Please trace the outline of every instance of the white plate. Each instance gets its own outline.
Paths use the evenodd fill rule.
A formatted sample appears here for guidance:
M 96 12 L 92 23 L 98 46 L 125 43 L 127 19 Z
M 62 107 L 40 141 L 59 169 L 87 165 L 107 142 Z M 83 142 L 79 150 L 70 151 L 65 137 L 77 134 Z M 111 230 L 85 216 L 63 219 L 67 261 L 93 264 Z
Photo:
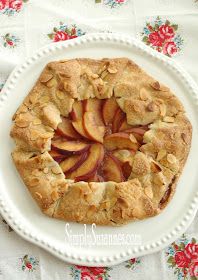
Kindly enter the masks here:
M 197 108 L 197 97 L 198 89 L 187 73 L 183 70 L 172 60 L 150 49 L 140 42 L 130 37 L 108 34 L 93 34 L 65 42 L 50 45 L 41 49 L 22 65 L 16 68 L 10 76 L 0 96 L 0 115 L 1 119 L 0 142 L 1 151 L 0 170 L 0 212 L 13 229 L 25 239 L 42 247 L 63 260 L 77 264 L 95 266 L 110 266 L 131 258 L 155 252 L 163 248 L 182 234 L 194 218 L 198 205 L 198 194 L 197 183 L 198 179 L 197 166 L 198 121 Z M 94 233 L 98 234 L 116 234 L 123 233 L 128 234 L 141 235 L 142 241 L 141 245 L 101 246 L 96 247 L 92 246 L 76 247 L 65 241 L 65 222 L 50 218 L 43 215 L 29 194 L 16 171 L 10 155 L 14 145 L 9 135 L 12 116 L 32 87 L 47 62 L 62 59 L 76 57 L 89 57 L 93 58 L 114 57 L 127 57 L 133 60 L 142 67 L 150 74 L 170 87 L 183 103 L 193 126 L 193 134 L 191 150 L 184 170 L 178 184 L 176 193 L 172 201 L 160 215 L 142 221 L 134 222 L 122 227 L 110 227 L 98 226 Z M 70 223 L 73 234 L 83 232 L 83 225 L 75 223 Z M 87 226 L 87 231 L 91 228 Z

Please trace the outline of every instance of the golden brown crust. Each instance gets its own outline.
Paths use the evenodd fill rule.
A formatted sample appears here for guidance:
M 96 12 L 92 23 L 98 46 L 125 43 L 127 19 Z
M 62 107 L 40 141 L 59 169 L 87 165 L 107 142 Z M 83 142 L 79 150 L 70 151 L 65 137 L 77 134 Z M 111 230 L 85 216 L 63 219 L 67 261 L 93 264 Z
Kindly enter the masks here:
M 189 152 L 191 142 L 192 128 L 190 123 L 185 114 L 183 106 L 168 88 L 152 78 L 133 62 L 126 58 L 97 60 L 89 59 L 76 59 L 48 63 L 36 84 L 17 111 L 13 118 L 14 124 L 10 133 L 16 143 L 16 149 L 12 154 L 16 166 L 25 184 L 43 212 L 50 216 L 57 218 L 85 223 L 107 224 L 118 225 L 136 219 L 141 219 L 158 214 L 169 202 L 175 191 L 177 181 L 181 173 Z M 128 125 L 149 125 L 149 129 L 144 135 L 144 142 L 140 149 L 131 160 L 132 171 L 128 182 L 118 183 L 112 182 L 98 183 L 74 182 L 66 179 L 60 167 L 53 159 L 48 152 L 51 147 L 51 140 L 58 125 L 61 121 L 61 116 L 68 116 L 76 99 L 81 100 L 95 97 L 101 99 L 109 98 L 114 95 L 120 107 L 126 114 Z

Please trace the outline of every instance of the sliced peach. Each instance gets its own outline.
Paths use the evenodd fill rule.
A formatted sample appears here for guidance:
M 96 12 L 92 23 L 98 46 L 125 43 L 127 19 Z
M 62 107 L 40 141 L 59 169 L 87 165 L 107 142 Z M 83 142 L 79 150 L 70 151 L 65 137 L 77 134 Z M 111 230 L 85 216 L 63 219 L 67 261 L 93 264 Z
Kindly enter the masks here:
M 73 121 L 77 121 L 78 119 L 82 118 L 83 114 L 83 105 L 81 101 L 75 101 L 73 105 L 72 110 L 70 114 L 71 118 Z
M 103 143 L 103 139 L 105 132 L 105 127 L 103 126 L 98 126 L 98 123 L 97 125 L 94 113 L 90 112 L 85 112 L 84 115 L 83 122 L 84 128 L 86 132 L 92 140 L 102 143 Z
M 138 127 L 132 127 L 129 129 L 125 130 L 125 132 L 134 133 L 138 134 L 143 136 L 146 131 L 149 130 L 148 126 L 140 126 Z
M 57 134 L 61 135 L 61 136 L 65 137 L 70 140 L 76 140 L 81 138 L 81 135 L 77 133 L 75 129 L 73 127 L 71 121 L 67 118 L 62 118 L 62 123 L 59 124 L 57 130 Z
M 135 137 L 131 137 L 131 135 L 127 133 L 121 132 L 117 133 L 116 133 L 109 135 L 107 135 L 104 140 L 104 145 L 107 150 L 124 149 L 130 149 L 135 151 L 138 150 L 138 149 L 140 145 L 136 140 Z
M 115 98 L 105 99 L 102 109 L 102 112 L 103 120 L 105 124 L 106 125 L 107 125 L 112 123 L 116 112 L 119 107 L 117 103 Z
M 127 161 L 123 163 L 122 166 L 122 171 L 125 178 L 127 180 L 130 175 L 132 171 L 132 168 L 128 161 Z
M 80 154 L 88 150 L 90 146 L 91 145 L 81 142 L 75 141 L 71 141 L 55 140 L 56 141 L 52 141 L 52 149 L 60 153 L 61 154 L 65 155 L 76 154 Z
M 120 131 L 124 131 L 131 128 L 131 127 L 127 122 L 126 117 L 121 124 L 119 130 Z
M 118 108 L 115 114 L 113 121 L 112 129 L 113 133 L 118 132 L 123 122 L 126 117 L 126 114 L 119 108 Z
M 114 156 L 110 155 L 106 156 L 103 166 L 103 176 L 105 180 L 106 181 L 107 181 L 122 182 L 124 181 L 124 177 L 123 175 L 121 166 L 119 160 L 117 160 Z
M 69 178 L 71 179 L 75 179 L 75 181 L 85 181 L 89 178 L 92 177 L 101 163 L 102 160 L 104 156 L 104 149 L 102 145 L 100 144 L 93 144 L 90 149 L 89 152 L 89 154 L 87 158 L 81 166 L 76 170 L 70 174 L 69 173 Z
M 90 139 L 89 135 L 87 134 L 84 128 L 83 121 L 82 117 L 81 119 L 76 120 L 78 121 L 73 121 L 72 124 L 77 133 L 84 137 L 84 138 L 89 139 Z
M 53 150 L 49 151 L 49 153 L 53 159 L 59 163 L 63 160 L 64 160 L 66 156 L 59 153 Z
M 65 174 L 70 173 L 74 171 L 86 160 L 88 156 L 88 152 L 84 152 L 83 154 L 79 155 L 74 155 L 70 157 L 65 159 L 65 160 L 60 163 L 60 166 L 62 170 Z
M 101 126 L 105 125 L 104 124 L 103 120 L 102 119 L 102 106 L 103 100 L 95 98 L 89 98 L 91 99 L 84 100 L 83 103 L 84 108 L 84 112 L 90 112 L 94 113 L 96 123 Z

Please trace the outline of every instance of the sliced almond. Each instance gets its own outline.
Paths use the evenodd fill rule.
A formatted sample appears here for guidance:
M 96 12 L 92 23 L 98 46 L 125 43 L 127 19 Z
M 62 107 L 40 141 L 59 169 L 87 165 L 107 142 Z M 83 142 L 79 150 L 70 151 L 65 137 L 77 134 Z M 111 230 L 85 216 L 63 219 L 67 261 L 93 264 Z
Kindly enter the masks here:
M 160 90 L 160 83 L 157 81 L 154 82 L 149 85 L 154 89 L 157 90 Z
M 172 123 L 176 120 L 175 119 L 174 117 L 167 116 L 163 118 L 164 123 L 165 122 Z
M 48 139 L 46 138 L 50 138 L 54 135 L 50 132 L 46 132 L 41 134 L 41 138 Z
M 166 114 L 166 106 L 163 102 L 162 104 L 160 104 L 159 108 L 160 106 L 160 114 L 163 118 Z
M 158 153 L 157 157 L 157 161 L 159 161 L 166 156 L 167 153 L 166 150 L 160 150 Z
M 31 130 L 30 133 L 30 138 L 33 142 L 34 141 L 39 138 L 40 135 L 38 131 L 36 130 Z
M 176 158 L 173 154 L 168 154 L 167 157 L 167 161 L 172 164 L 175 163 L 176 163 L 177 159 Z
M 40 125 L 42 123 L 40 119 L 37 118 L 33 120 L 33 124 L 36 125 Z
M 31 94 L 33 95 L 30 95 L 29 99 L 32 104 L 36 103 L 37 99 L 38 98 L 36 94 Z
M 129 137 L 131 141 L 131 142 L 136 143 L 137 143 L 137 140 L 133 134 L 130 134 Z
M 56 92 L 56 96 L 61 100 L 63 100 L 65 97 L 65 95 L 63 91 L 57 90 Z
M 35 192 L 35 196 L 36 195 L 38 199 L 42 199 L 42 196 L 39 192 Z
M 40 78 L 40 82 L 42 83 L 46 83 L 52 79 L 53 77 L 54 76 L 50 73 L 44 73 L 46 74 L 42 74 L 42 76 Z
M 37 178 L 32 178 L 29 182 L 29 186 L 32 187 L 34 187 L 38 185 L 39 183 L 39 179 Z
M 17 119 L 16 121 L 16 125 L 21 128 L 23 128 L 28 127 L 30 123 L 29 122 L 29 121 L 22 119 Z
M 147 110 L 151 112 L 154 112 L 156 108 L 156 105 L 153 101 L 149 103 L 147 107 Z
M 40 176 L 40 172 L 39 169 L 36 169 L 32 171 L 32 175 L 37 177 Z
M 150 98 L 150 94 L 148 92 L 145 88 L 142 88 L 140 91 L 140 99 L 144 101 L 149 99 Z
M 59 166 L 53 166 L 51 169 L 51 171 L 55 174 L 60 174 L 61 172 L 61 170 Z
M 47 82 L 46 86 L 49 88 L 55 87 L 57 84 L 57 82 L 55 78 L 51 79 L 51 80 Z
M 188 141 L 188 137 L 185 133 L 181 133 L 181 137 L 186 144 L 188 144 L 189 140 Z
M 106 79 L 104 78 L 109 74 L 108 71 L 106 71 L 106 70 L 102 72 L 100 76 L 102 79 Z
M 51 196 L 52 200 L 56 201 L 59 197 L 59 195 L 57 191 L 53 191 L 51 194 Z
M 43 170 L 44 174 L 47 174 L 49 172 L 49 168 L 47 167 L 46 166 Z
M 46 103 L 49 102 L 50 99 L 49 96 L 43 96 L 38 100 L 42 103 Z
M 153 198 L 153 193 L 152 188 L 153 187 L 149 186 L 145 188 L 144 191 L 147 196 L 151 199 Z
M 91 76 L 94 80 L 95 79 L 99 77 L 99 75 L 94 73 L 92 73 Z
M 98 80 L 98 84 L 100 85 L 104 85 L 104 81 L 100 78 Z
M 118 72 L 118 70 L 116 68 L 112 67 L 108 67 L 107 69 L 109 73 L 114 74 Z
M 20 108 L 20 112 L 22 113 L 26 113 L 28 111 L 28 107 L 27 109 L 26 105 L 22 104 Z

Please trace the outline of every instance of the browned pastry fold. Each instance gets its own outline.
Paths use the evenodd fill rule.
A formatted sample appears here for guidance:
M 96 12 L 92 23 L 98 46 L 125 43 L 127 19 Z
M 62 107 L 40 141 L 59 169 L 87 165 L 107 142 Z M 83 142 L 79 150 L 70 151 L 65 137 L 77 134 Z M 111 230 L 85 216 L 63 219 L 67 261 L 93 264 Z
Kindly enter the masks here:
M 96 60 L 92 59 L 76 59 L 52 62 L 46 66 L 37 82 L 13 117 L 14 124 L 11 131 L 11 135 L 15 140 L 16 148 L 12 155 L 15 164 L 23 180 L 31 194 L 45 214 L 53 217 L 71 221 L 109 225 L 119 225 L 134 220 L 141 219 L 158 214 L 169 202 L 175 191 L 177 181 L 181 173 L 189 152 L 191 142 L 192 130 L 191 124 L 185 115 L 184 108 L 178 99 L 168 88 L 151 77 L 132 61 L 126 58 Z M 106 99 L 114 96 L 122 111 L 126 113 L 127 123 L 134 126 L 139 125 L 148 125 L 149 129 L 144 135 L 143 144 L 131 160 L 132 171 L 127 182 L 118 183 L 114 182 L 75 182 L 66 178 L 59 165 L 49 154 L 51 147 L 51 140 L 57 127 L 61 122 L 61 116 L 67 117 L 71 111 L 75 100 L 82 100 L 92 98 Z

